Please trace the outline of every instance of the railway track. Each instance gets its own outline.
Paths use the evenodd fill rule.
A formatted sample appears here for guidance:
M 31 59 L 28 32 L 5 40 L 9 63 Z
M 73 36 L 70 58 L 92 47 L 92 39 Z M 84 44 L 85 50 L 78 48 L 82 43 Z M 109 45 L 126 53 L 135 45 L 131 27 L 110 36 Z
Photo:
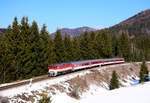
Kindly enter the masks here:
M 75 71 L 68 73 L 61 74 L 55 77 L 48 77 L 48 75 L 45 75 L 37 77 L 32 78 L 32 83 L 34 83 L 44 80 L 50 79 L 59 78 L 63 76 L 71 75 L 71 74 L 85 71 L 91 69 L 91 70 L 100 68 L 98 67 L 92 67 L 94 68 L 90 68 L 81 70 Z M 29 85 L 30 81 L 30 79 L 29 79 L 25 81 L 15 82 L 12 84 L 0 87 L 0 91 L 6 90 L 9 89 L 18 87 L 24 85 Z
M 91 67 L 93 68 L 88 68 L 76 71 L 70 72 L 72 73 L 67 73 L 59 75 L 55 77 L 48 77 L 48 75 L 45 75 L 37 77 L 32 78 L 32 82 L 33 84 L 37 82 L 49 79 L 53 79 L 58 78 L 65 76 L 70 75 L 74 73 L 77 73 L 89 70 L 93 70 L 101 68 L 99 67 Z M 30 81 L 30 79 L 27 80 L 18 82 L 15 82 L 12 84 L 0 87 L 0 91 L 6 90 L 9 89 L 14 88 L 25 85 L 29 85 Z M 109 66 L 120 65 L 118 64 L 115 64 L 111 65 L 105 65 L 105 67 Z
M 30 83 L 30 80 L 24 80 L 26 81 L 15 82 L 12 84 L 0 87 L 0 91 L 13 88 L 18 87 L 24 85 L 26 85 Z M 33 83 L 47 79 L 48 79 L 47 75 L 42 76 L 33 78 L 32 83 Z

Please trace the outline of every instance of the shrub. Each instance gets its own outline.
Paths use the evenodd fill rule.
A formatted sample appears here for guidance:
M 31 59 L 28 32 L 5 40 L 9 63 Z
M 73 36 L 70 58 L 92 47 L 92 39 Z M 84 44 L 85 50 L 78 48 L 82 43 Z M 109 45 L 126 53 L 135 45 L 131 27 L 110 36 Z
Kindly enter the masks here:
M 119 83 L 117 73 L 114 71 L 113 70 L 112 77 L 110 83 L 110 90 L 114 89 L 119 88 Z
M 70 96 L 76 99 L 79 99 L 80 98 L 79 93 L 79 88 L 80 87 L 74 86 L 70 94 L 72 95 Z
M 41 96 L 43 97 L 37 102 L 40 103 L 51 103 L 52 102 L 51 97 L 46 95 L 47 94 L 42 94 Z
M 148 76 L 149 72 L 146 65 L 145 60 L 143 59 L 140 72 L 139 74 L 140 78 L 140 82 L 139 80 L 140 84 L 142 82 L 148 81 Z

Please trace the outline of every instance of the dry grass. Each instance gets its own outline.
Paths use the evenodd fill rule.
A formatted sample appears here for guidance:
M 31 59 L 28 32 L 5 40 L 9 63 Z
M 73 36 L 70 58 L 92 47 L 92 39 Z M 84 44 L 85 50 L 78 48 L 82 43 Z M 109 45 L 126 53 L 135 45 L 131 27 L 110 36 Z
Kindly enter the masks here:
M 0 95 L 0 103 L 9 103 L 8 98 L 6 97 L 1 97 Z
M 76 99 L 79 99 L 81 97 L 79 95 L 80 87 L 76 86 L 74 86 L 71 91 L 72 92 L 68 93 L 68 95 Z

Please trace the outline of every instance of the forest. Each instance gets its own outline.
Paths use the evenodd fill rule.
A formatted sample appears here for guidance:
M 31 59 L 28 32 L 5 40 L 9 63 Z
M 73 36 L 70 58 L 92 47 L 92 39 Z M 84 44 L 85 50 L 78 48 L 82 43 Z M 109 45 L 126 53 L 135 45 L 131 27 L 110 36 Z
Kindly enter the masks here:
M 27 79 L 36 76 L 43 75 L 48 73 L 48 66 L 49 64 L 74 61 L 94 59 L 123 57 L 128 62 L 141 61 L 144 57 L 146 60 L 150 60 L 150 38 L 148 34 L 144 34 L 140 35 L 136 34 L 130 36 L 124 32 L 120 34 L 112 34 L 106 30 L 93 31 L 91 32 L 85 31 L 81 36 L 77 36 L 72 38 L 67 34 L 62 38 L 61 32 L 58 28 L 53 39 L 46 29 L 45 23 L 40 30 L 37 24 L 34 20 L 30 26 L 29 22 L 27 17 L 23 17 L 20 24 L 15 16 L 13 24 L 8 26 L 7 31 L 4 35 L 0 37 L 0 79 L 0 83 L 11 82 L 17 80 Z

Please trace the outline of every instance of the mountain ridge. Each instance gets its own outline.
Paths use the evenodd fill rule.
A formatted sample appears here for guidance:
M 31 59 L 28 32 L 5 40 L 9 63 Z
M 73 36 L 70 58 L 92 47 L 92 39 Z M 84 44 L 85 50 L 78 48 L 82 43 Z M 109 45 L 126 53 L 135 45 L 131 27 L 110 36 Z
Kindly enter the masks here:
M 0 36 L 1 36 L 5 33 L 7 29 L 3 28 L 0 28 Z
M 111 27 L 104 29 L 107 30 L 109 33 L 114 34 L 119 34 L 123 32 L 124 32 L 131 36 L 131 35 L 140 34 L 140 35 L 145 34 L 150 34 L 150 9 L 148 9 L 143 11 L 142 11 L 138 13 L 133 16 L 132 16 L 125 20 Z
M 87 26 L 83 26 L 83 27 L 74 28 L 72 29 L 68 28 L 64 28 L 60 29 L 62 36 L 64 36 L 66 34 L 70 35 L 70 37 L 79 36 L 83 34 L 83 32 L 87 30 L 88 32 L 92 31 L 94 31 L 98 30 Z M 55 34 L 55 32 L 51 34 L 52 36 L 52 38 Z

